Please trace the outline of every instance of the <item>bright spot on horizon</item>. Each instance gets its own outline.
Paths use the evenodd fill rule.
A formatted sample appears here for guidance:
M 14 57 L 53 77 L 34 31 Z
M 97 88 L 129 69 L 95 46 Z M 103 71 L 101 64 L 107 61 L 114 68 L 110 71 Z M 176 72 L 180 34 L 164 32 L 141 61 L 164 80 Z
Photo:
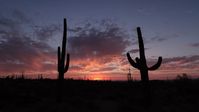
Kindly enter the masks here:
M 108 80 L 104 75 L 98 74 L 92 74 L 94 75 L 90 75 L 88 78 L 89 80 L 100 81 L 104 80 Z

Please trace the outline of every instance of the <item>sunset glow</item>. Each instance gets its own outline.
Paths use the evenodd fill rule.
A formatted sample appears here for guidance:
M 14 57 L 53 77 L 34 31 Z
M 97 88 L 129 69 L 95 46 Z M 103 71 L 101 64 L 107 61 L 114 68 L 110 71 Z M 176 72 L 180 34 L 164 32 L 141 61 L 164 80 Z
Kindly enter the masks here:
M 107 80 L 105 78 L 99 75 L 95 75 L 93 76 L 92 76 L 88 79 L 93 80 Z
M 53 1 L 47 3 L 43 1 L 38 3 L 33 1 L 29 2 L 24 0 L 15 2 L 7 1 L 1 2 L 0 7 L 0 76 L 4 76 L 24 73 L 28 77 L 37 78 L 37 74 L 43 74 L 44 77 L 53 79 L 57 78 L 57 47 L 61 44 L 63 27 L 63 18 L 67 17 L 68 29 L 67 53 L 71 56 L 68 73 L 65 73 L 65 78 L 99 80 L 127 80 L 127 74 L 130 67 L 132 75 L 135 80 L 140 80 L 140 75 L 139 71 L 131 66 L 127 60 L 126 53 L 129 51 L 133 59 L 139 57 L 139 53 L 136 27 L 140 26 L 142 30 L 144 40 L 147 63 L 150 66 L 157 62 L 157 58 L 162 55 L 163 59 L 162 64 L 158 70 L 149 72 L 150 79 L 172 79 L 180 74 L 185 73 L 194 78 L 199 77 L 199 48 L 199 43 L 198 32 L 199 26 L 198 22 L 199 18 L 197 1 L 191 0 L 189 2 L 177 0 L 175 1 L 161 1 L 151 2 L 147 1 L 143 2 L 134 0 L 126 2 L 116 1 L 111 0 L 109 1 L 96 2 L 90 1 L 79 2 L 69 1 L 65 2 Z M 13 7 L 11 9 L 7 6 Z

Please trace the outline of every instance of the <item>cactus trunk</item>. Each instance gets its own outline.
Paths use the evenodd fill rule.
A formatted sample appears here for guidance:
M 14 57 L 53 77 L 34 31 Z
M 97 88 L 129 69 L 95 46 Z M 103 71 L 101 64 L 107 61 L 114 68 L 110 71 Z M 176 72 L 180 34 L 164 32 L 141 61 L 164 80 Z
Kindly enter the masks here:
M 140 70 L 141 78 L 142 81 L 144 82 L 148 82 L 149 80 L 148 74 L 148 70 L 144 69 L 146 70 Z
M 142 36 L 141 30 L 138 26 L 137 31 L 138 37 L 139 47 L 140 59 L 141 59 L 143 64 L 147 63 L 146 62 L 145 54 L 145 50 Z
M 64 80 L 64 73 L 65 73 L 67 72 L 69 67 L 70 56 L 71 55 L 67 54 L 67 59 L 65 64 L 66 50 L 67 35 L 67 28 L 66 19 L 64 19 L 64 27 L 63 34 L 62 47 L 60 51 L 60 46 L 58 46 L 58 50 L 57 55 L 58 59 L 57 57 L 58 61 L 57 59 L 58 63 L 58 73 L 59 71 L 58 79 L 60 80 Z

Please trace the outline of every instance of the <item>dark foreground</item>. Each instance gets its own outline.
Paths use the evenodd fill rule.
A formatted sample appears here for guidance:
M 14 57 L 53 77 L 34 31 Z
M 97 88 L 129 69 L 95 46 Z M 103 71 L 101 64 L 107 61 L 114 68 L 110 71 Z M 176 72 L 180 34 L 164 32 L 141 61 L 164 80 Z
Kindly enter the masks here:
M 0 112 L 145 112 L 149 111 L 154 112 L 199 112 L 199 80 L 189 80 L 167 81 L 151 81 L 150 84 L 151 84 L 150 95 L 147 96 L 146 92 L 140 82 L 123 82 L 97 81 L 80 81 L 66 80 L 64 83 L 63 95 L 62 102 L 57 102 L 56 99 L 57 92 L 55 80 L 22 80 L 0 79 Z

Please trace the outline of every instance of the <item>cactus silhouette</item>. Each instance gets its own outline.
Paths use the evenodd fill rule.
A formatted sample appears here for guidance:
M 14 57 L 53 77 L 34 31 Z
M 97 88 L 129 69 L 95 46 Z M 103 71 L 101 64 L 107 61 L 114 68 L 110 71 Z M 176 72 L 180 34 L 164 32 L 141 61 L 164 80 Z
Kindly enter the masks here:
M 62 48 L 60 52 L 60 46 L 58 46 L 58 50 L 57 55 L 58 59 L 57 57 L 58 61 L 57 59 L 58 63 L 58 66 L 57 64 L 59 74 L 58 77 L 59 80 L 63 80 L 64 78 L 64 72 L 65 74 L 68 70 L 69 66 L 70 55 L 68 53 L 67 55 L 67 59 L 65 64 L 65 60 L 66 50 L 67 34 L 67 25 L 65 17 L 64 20 L 64 28 L 63 33 Z
M 56 87 L 57 91 L 57 100 L 56 98 L 57 102 L 62 102 L 62 98 L 64 93 L 63 94 L 63 89 L 64 73 L 66 73 L 68 71 L 69 65 L 70 56 L 71 55 L 67 54 L 67 58 L 65 61 L 66 54 L 66 50 L 67 34 L 67 25 L 65 17 L 64 20 L 64 25 L 63 34 L 62 47 L 60 51 L 60 46 L 58 46 L 57 57 L 57 69 L 59 73 L 58 76 L 57 89 Z
M 154 65 L 152 67 L 148 67 L 146 62 L 145 51 L 143 40 L 141 31 L 140 27 L 137 27 L 138 40 L 139 46 L 139 52 L 140 58 L 136 57 L 135 60 L 135 61 L 132 59 L 129 53 L 127 53 L 127 58 L 131 65 L 135 68 L 136 68 L 140 70 L 141 77 L 141 81 L 144 82 L 148 82 L 149 80 L 148 74 L 148 70 L 155 70 L 159 68 L 161 64 L 162 60 L 162 57 L 160 57 L 158 58 L 158 62 Z

